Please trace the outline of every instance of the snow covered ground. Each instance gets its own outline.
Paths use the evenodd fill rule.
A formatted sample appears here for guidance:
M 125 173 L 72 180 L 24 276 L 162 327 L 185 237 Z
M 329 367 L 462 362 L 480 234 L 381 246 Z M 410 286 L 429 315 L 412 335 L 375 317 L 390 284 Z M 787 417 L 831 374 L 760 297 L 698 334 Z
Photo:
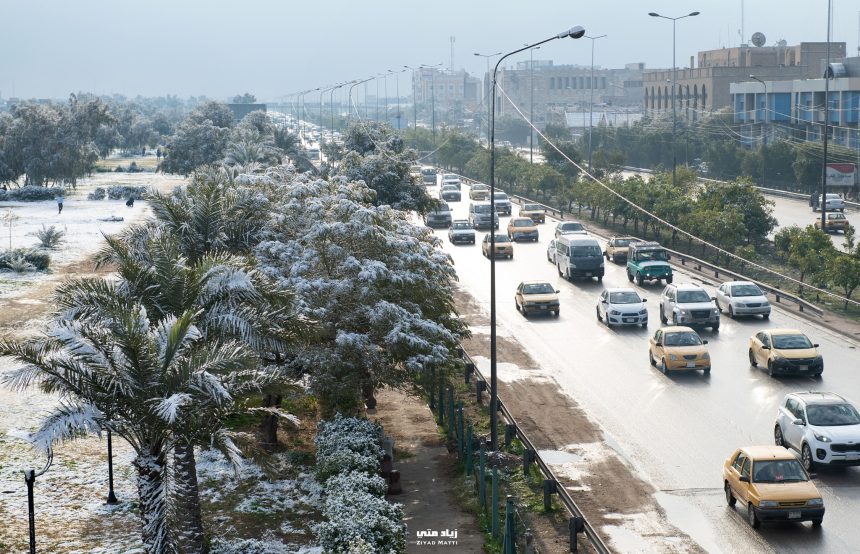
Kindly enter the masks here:
M 113 438 L 115 491 L 120 503 L 112 507 L 105 504 L 108 488 L 106 437 L 89 437 L 56 447 L 52 467 L 35 481 L 36 540 L 39 552 L 104 554 L 120 552 L 128 554 L 141 553 L 133 466 L 133 451 L 121 438 Z M 223 460 L 215 453 L 201 452 L 199 469 L 206 521 L 212 525 L 212 536 L 218 538 L 212 551 L 223 554 L 320 554 L 319 548 L 304 546 L 313 542 L 310 525 L 318 519 L 320 489 L 312 477 L 289 465 L 285 456 L 278 458 L 278 479 L 270 481 L 249 464 L 236 479 Z M 56 202 L 0 202 L 0 215 L 10 208 L 18 217 L 11 229 L 12 248 L 33 246 L 39 241 L 29 234 L 45 225 L 55 225 L 66 231 L 66 243 L 52 253 L 52 271 L 21 274 L 0 273 L 0 311 L 9 299 L 26 300 L 40 283 L 61 277 L 72 264 L 87 259 L 102 246 L 102 233 L 113 233 L 151 214 L 145 202 L 139 201 L 130 209 L 120 200 L 87 201 L 86 197 L 95 187 L 119 184 L 151 186 L 166 192 L 185 181 L 181 178 L 149 173 L 124 174 L 104 173 L 81 181 L 76 191 L 66 195 L 63 213 L 58 215 Z M 56 403 L 56 398 L 31 390 L 20 393 L 0 387 L 0 552 L 25 552 L 28 548 L 27 501 L 23 470 L 43 468 L 46 460 L 19 437 L 36 428 L 40 417 Z M 0 248 L 9 248 L 9 227 L 0 227 Z M 0 360 L 0 375 L 14 367 L 12 360 Z M 123 223 L 98 221 L 112 215 L 124 217 Z

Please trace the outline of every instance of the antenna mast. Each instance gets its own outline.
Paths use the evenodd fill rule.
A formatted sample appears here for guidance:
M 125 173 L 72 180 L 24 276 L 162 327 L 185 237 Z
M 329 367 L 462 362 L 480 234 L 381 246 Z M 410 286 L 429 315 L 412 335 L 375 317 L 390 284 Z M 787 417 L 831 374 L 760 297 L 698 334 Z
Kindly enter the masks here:
M 450 36 L 450 69 L 452 72 L 455 71 L 454 63 L 455 59 L 455 46 L 454 48 L 455 40 L 455 36 Z

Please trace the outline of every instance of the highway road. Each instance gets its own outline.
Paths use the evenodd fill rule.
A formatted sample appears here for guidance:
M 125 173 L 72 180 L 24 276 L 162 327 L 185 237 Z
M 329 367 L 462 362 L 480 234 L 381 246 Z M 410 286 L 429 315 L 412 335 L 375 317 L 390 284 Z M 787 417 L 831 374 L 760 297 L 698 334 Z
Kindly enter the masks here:
M 648 298 L 649 328 L 609 329 L 595 320 L 595 304 L 602 287 L 630 286 L 623 267 L 608 262 L 603 283 L 592 281 L 567 282 L 558 276 L 554 266 L 546 260 L 546 249 L 556 223 L 549 218 L 540 228 L 540 242 L 515 244 L 513 261 L 499 260 L 496 265 L 499 334 L 516 338 L 539 366 L 534 375 L 551 377 L 604 429 L 608 441 L 660 491 L 656 496 L 671 521 L 709 551 L 740 552 L 844 552 L 860 550 L 860 535 L 855 527 L 860 511 L 860 468 L 819 471 L 816 483 L 823 493 L 827 511 L 823 527 L 815 530 L 808 523 L 767 525 L 755 532 L 746 523 L 742 511 L 728 508 L 723 498 L 721 471 L 723 462 L 737 446 L 771 443 L 777 405 L 787 391 L 824 390 L 840 393 L 860 407 L 860 381 L 857 348 L 860 342 L 818 327 L 804 319 L 776 309 L 770 320 L 723 318 L 719 333 L 701 332 L 708 341 L 713 367 L 710 377 L 699 373 L 663 375 L 647 362 L 647 339 L 660 325 L 657 309 L 661 285 L 647 284 L 639 289 Z M 820 345 L 826 363 L 823 378 L 772 378 L 747 363 L 748 337 L 763 328 L 792 327 L 800 329 Z M 477 232 L 477 245 L 450 245 L 445 229 L 435 231 L 454 260 L 462 288 L 473 296 L 485 311 L 489 312 L 489 261 L 481 255 L 480 242 L 484 232 Z M 514 308 L 513 293 L 520 280 L 545 279 L 561 290 L 561 318 L 525 318 Z M 463 185 L 464 202 L 450 203 L 455 219 L 467 219 L 468 187 Z M 501 363 L 498 376 L 503 380 L 522 379 L 522 373 Z M 803 213 L 788 200 L 777 205 L 800 219 Z M 676 270 L 675 282 L 702 282 L 699 278 Z M 502 217 L 500 229 L 505 230 L 508 217 Z M 714 282 L 703 282 L 713 292 Z

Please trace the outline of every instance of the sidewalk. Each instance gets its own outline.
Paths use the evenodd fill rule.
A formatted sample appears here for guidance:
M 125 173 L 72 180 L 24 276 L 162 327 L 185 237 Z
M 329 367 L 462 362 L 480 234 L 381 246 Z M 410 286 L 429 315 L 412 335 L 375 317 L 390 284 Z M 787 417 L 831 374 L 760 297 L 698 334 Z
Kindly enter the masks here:
M 395 451 L 394 468 L 400 472 L 403 493 L 389 498 L 404 505 L 404 521 L 407 525 L 407 553 L 443 552 L 460 553 L 483 553 L 484 538 L 472 514 L 464 511 L 455 503 L 452 492 L 459 482 L 454 472 L 455 459 L 447 450 L 438 432 L 433 414 L 422 400 L 399 391 L 387 389 L 376 394 L 378 402 L 376 412 L 368 412 L 368 418 L 377 421 L 383 425 L 385 433 L 395 438 Z M 416 532 L 432 530 L 440 534 L 444 531 L 456 531 L 456 540 L 421 538 L 420 543 L 430 543 L 443 540 L 454 544 L 420 544 Z

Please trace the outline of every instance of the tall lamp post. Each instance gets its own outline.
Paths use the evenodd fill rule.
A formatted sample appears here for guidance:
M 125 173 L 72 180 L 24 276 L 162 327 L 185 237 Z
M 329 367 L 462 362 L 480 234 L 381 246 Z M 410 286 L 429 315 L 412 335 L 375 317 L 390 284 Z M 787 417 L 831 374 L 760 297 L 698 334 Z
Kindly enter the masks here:
M 762 147 L 762 187 L 766 187 L 766 156 L 765 149 L 767 136 L 766 131 L 766 127 L 768 116 L 768 109 L 767 86 L 763 80 L 752 74 L 748 76 L 762 85 L 764 89 L 764 114 L 761 125 Z
M 487 66 L 487 79 L 490 80 L 490 58 L 502 55 L 502 52 L 498 52 L 490 54 L 482 54 L 475 51 L 474 56 L 477 56 L 485 58 Z M 488 100 L 485 95 L 484 101 L 486 102 L 488 111 L 487 118 L 488 116 L 487 125 L 487 144 L 488 150 L 490 147 L 489 141 L 490 129 L 490 123 L 491 115 L 490 108 L 491 104 Z M 492 85 L 488 83 L 487 91 L 488 95 L 492 93 Z
M 575 26 L 556 35 L 510 52 L 502 56 L 495 65 L 492 75 L 492 84 L 490 88 L 491 98 L 489 147 L 490 151 L 489 183 L 490 187 L 491 221 L 490 244 L 490 330 L 490 391 L 491 449 L 498 450 L 498 434 L 497 417 L 498 407 L 497 384 L 496 327 L 495 261 L 495 239 L 494 220 L 496 212 L 494 196 L 495 190 L 494 165 L 495 157 L 494 138 L 496 77 L 499 66 L 504 59 L 510 56 L 553 40 L 569 37 L 575 39 L 581 38 L 585 33 L 585 29 L 580 26 Z
M 331 90 L 340 85 L 332 85 L 332 86 L 324 88 L 320 90 L 319 101 L 319 116 L 320 124 L 319 122 L 320 132 L 320 147 L 323 143 L 324 133 L 323 104 L 323 94 Z
M 831 13 L 832 9 L 832 0 L 828 0 L 827 23 L 826 63 L 824 76 L 825 80 L 824 111 L 823 162 L 822 166 L 821 195 L 821 229 L 826 231 L 826 198 L 827 176 L 828 141 L 829 129 L 829 83 L 831 75 L 830 66 Z
M 304 109 L 305 104 L 304 97 L 306 94 L 320 90 L 320 87 L 318 87 L 314 89 L 309 89 L 300 93 L 301 103 L 301 112 L 302 116 L 300 116 L 299 121 L 299 136 L 300 142 L 302 139 L 302 121 L 301 117 L 305 114 L 305 107 Z
M 592 171 L 592 145 L 593 123 L 593 114 L 594 100 L 593 102 L 595 84 L 594 71 L 594 44 L 596 40 L 608 36 L 605 34 L 593 37 L 587 36 L 584 37 L 591 40 L 591 50 L 590 91 L 590 107 L 589 130 L 589 143 L 588 163 L 589 171 Z
M 676 116 L 676 63 L 675 59 L 676 53 L 675 49 L 676 41 L 676 21 L 682 19 L 699 15 L 700 11 L 694 11 L 689 14 L 677 17 L 667 17 L 651 11 L 648 16 L 671 20 L 673 25 L 673 60 L 672 83 L 672 94 L 671 98 L 672 106 L 673 132 L 673 154 L 672 179 L 673 185 L 676 181 L 677 152 L 676 143 L 677 118 Z
M 347 84 L 350 84 L 354 81 L 349 81 L 340 84 L 331 89 L 330 94 L 330 100 L 331 122 L 331 133 L 332 141 L 334 141 L 334 113 L 333 98 L 335 91 Z
M 533 79 L 534 75 L 534 65 L 533 54 L 534 50 L 540 49 L 539 45 L 538 47 L 530 48 L 530 66 L 529 64 L 530 72 L 530 121 L 533 126 L 535 124 L 534 117 L 534 83 Z M 535 135 L 534 128 L 530 126 L 530 136 L 529 140 L 530 156 L 530 163 L 533 163 L 533 144 Z
M 369 77 L 369 78 L 361 80 L 357 80 L 352 83 L 348 90 L 348 108 L 347 121 L 348 123 L 351 117 L 352 106 L 351 99 L 352 91 L 357 85 L 365 83 L 373 79 L 373 77 Z M 357 114 L 359 109 L 356 108 Z

